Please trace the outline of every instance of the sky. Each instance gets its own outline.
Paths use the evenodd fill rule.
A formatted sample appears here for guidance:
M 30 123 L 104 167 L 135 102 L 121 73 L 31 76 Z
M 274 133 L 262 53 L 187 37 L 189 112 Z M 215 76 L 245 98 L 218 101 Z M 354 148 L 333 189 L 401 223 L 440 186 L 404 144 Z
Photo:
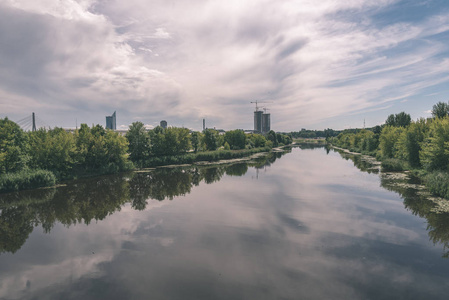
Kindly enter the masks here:
M 302 129 L 340 129 L 368 127 L 383 124 L 389 114 L 405 111 L 414 119 L 431 116 L 430 111 L 435 103 L 449 100 L 449 1 L 445 0 L 268 0 L 14 0 L 0 0 L 0 117 L 18 121 L 35 113 L 41 126 L 75 127 L 81 123 L 105 125 L 105 117 L 117 111 L 117 128 L 126 129 L 132 122 L 141 121 L 151 129 L 165 119 L 169 126 L 185 127 L 195 130 L 202 130 L 202 118 L 206 119 L 206 127 L 225 129 L 253 129 L 254 100 L 271 114 L 271 128 L 276 131 L 297 131 Z

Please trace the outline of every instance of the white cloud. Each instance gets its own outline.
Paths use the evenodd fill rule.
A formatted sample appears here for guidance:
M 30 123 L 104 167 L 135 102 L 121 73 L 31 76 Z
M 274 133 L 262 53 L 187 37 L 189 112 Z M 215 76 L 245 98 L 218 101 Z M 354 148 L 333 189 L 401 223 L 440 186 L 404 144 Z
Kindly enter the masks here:
M 164 117 L 171 123 L 200 129 L 200 119 L 205 116 L 217 123 L 212 125 L 227 129 L 252 127 L 252 100 L 271 100 L 272 126 L 278 130 L 293 130 L 350 113 L 373 111 L 389 102 L 402 101 L 421 92 L 424 88 L 449 81 L 446 43 L 434 36 L 449 31 L 449 14 L 444 10 L 419 22 L 378 22 L 375 15 L 399 1 L 373 1 L 363 0 L 341 1 L 206 1 L 170 2 L 159 0 L 107 1 L 43 1 L 2 1 L 3 17 L 9 24 L 0 33 L 0 38 L 10 45 L 11 51 L 0 51 L 0 59 L 15 62 L 19 65 L 6 66 L 0 74 L 0 89 L 18 97 L 32 98 L 49 106 L 62 104 L 81 113 L 87 110 L 93 115 L 95 111 L 101 124 L 107 111 L 117 110 L 121 122 L 130 123 L 136 115 L 146 114 L 149 124 Z M 14 114 L 15 110 L 7 106 L 5 114 Z M 29 71 L 36 73 L 34 77 L 26 77 Z M 28 40 L 16 37 L 27 36 Z

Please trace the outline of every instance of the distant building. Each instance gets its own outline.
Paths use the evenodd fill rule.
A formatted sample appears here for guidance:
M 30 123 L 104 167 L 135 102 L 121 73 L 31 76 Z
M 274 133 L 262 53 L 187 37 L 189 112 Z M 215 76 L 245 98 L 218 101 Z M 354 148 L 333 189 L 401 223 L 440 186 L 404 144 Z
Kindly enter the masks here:
M 109 129 L 116 130 L 116 111 L 114 111 L 114 113 L 110 116 L 106 116 L 106 129 Z
M 270 114 L 268 113 L 264 113 L 262 116 L 262 133 L 267 133 L 269 132 L 271 128 L 270 127 L 271 120 L 270 119 Z
M 205 124 L 205 119 L 203 119 L 203 131 L 206 129 Z
M 261 111 L 256 110 L 255 112 L 254 110 L 254 132 L 257 133 L 261 133 L 262 131 L 262 118 L 263 112 Z
M 167 128 L 167 121 L 163 120 L 161 121 L 160 122 L 160 126 L 165 129 Z

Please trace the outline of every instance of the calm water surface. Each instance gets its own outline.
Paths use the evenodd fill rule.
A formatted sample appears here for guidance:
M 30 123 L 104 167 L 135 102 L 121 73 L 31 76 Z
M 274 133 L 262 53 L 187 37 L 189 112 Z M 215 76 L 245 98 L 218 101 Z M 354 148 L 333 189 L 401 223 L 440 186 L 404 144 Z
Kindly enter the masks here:
M 279 154 L 247 164 L 242 164 L 176 169 L 166 169 L 76 181 L 60 188 L 25 192 L 0 196 L 0 299 L 447 299 L 449 292 L 449 261 L 446 247 L 449 239 L 449 218 L 447 213 L 433 213 L 434 205 L 410 186 L 397 184 L 373 171 L 356 157 L 344 157 L 335 151 L 327 153 L 324 148 L 314 149 L 293 148 L 290 154 Z

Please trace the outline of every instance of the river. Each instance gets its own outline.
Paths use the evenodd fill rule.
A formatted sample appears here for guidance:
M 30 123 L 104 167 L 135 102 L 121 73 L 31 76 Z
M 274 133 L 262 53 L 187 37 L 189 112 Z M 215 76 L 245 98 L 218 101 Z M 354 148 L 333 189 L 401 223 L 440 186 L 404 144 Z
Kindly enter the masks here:
M 375 166 L 359 157 L 319 148 L 295 147 L 286 153 L 278 153 L 246 163 L 227 165 L 168 168 L 72 181 L 61 187 L 0 195 L 0 299 L 277 299 L 446 299 L 449 295 L 449 262 L 448 258 L 449 214 L 430 201 L 414 179 L 401 178 L 400 174 L 380 174 Z

